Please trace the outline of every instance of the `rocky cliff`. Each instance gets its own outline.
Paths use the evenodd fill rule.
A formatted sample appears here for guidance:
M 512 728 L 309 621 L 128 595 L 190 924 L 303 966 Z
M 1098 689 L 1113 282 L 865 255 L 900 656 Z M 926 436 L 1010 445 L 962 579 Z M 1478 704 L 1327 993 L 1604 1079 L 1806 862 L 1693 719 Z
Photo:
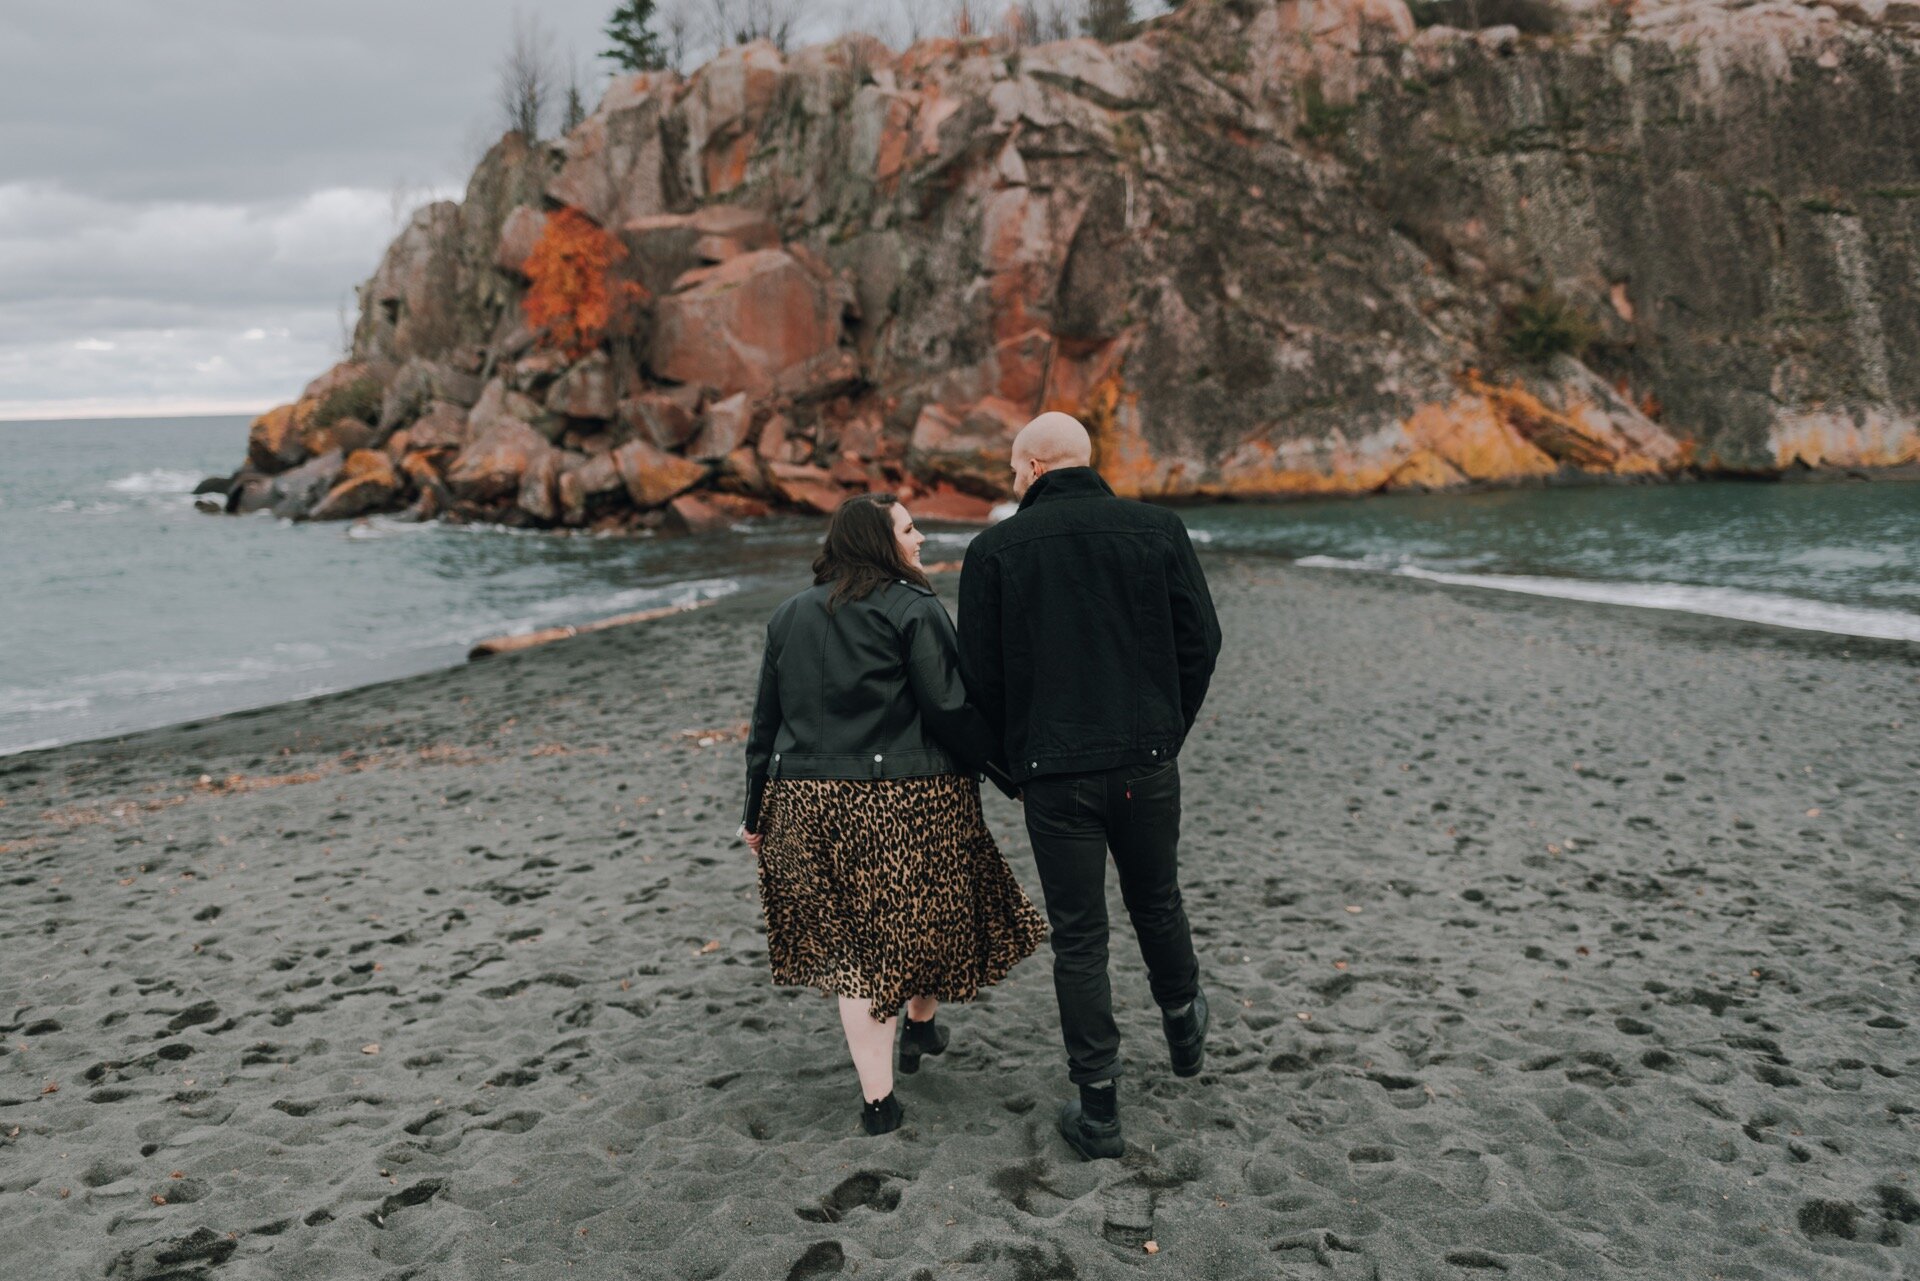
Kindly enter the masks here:
M 1920 51 L 1920 5 L 1626 5 L 1562 14 L 1559 31 L 1417 29 L 1403 0 L 1193 0 L 1122 45 L 931 39 L 897 54 L 862 36 L 784 56 L 763 43 L 732 50 L 693 74 L 623 79 L 564 141 L 531 146 L 510 134 L 479 165 L 463 201 L 421 209 L 366 284 L 352 357 L 256 423 L 226 507 L 330 518 L 383 510 L 543 525 L 715 524 L 777 504 L 827 509 L 851 488 L 903 488 L 926 515 L 976 516 L 1005 491 L 1008 437 L 1038 409 L 1067 408 L 1094 429 L 1101 468 L 1120 491 L 1154 497 L 1342 493 L 1595 477 L 1896 465 L 1920 460 L 1919 102 L 1902 91 Z

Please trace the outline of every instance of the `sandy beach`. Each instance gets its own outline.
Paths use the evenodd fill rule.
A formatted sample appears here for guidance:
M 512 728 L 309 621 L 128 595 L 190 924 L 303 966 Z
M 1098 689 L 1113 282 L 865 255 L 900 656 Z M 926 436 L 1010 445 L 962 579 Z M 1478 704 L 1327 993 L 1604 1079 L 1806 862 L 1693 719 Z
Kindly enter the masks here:
M 1175 1080 L 1128 930 L 1115 930 L 1116 997 L 1125 1041 L 1125 1160 L 1082 1165 L 1052 1130 L 1065 1074 L 1045 953 L 975 1005 L 947 1010 L 953 1049 L 901 1084 L 907 1126 L 879 1140 L 859 1134 L 857 1085 L 828 1002 L 769 985 L 751 855 L 736 840 L 743 726 L 771 595 L 300 704 L 0 759 L 0 1277 L 13 1278 L 865 1278 L 1876 1278 L 1920 1275 L 1920 648 L 1216 556 L 1208 562 L 1228 642 L 1212 699 L 1185 753 L 1184 883 L 1215 1018 L 1207 1073 Z M 1023 885 L 1039 893 L 1017 807 L 989 792 L 988 814 Z

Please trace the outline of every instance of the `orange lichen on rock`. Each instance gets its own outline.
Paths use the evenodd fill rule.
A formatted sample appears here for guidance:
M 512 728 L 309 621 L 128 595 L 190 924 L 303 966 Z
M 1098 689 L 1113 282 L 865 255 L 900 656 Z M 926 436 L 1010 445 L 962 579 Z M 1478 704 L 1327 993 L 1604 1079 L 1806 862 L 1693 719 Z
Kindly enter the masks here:
M 529 325 L 542 332 L 542 342 L 576 361 L 597 347 L 616 323 L 648 300 L 645 290 L 633 281 L 613 279 L 612 269 L 628 255 L 622 242 L 574 208 L 564 208 L 549 217 L 531 256 L 522 268 L 530 283 L 522 306 Z
M 1920 428 L 1911 420 L 1890 418 L 1874 412 L 1857 415 L 1841 411 L 1787 414 L 1774 426 L 1769 439 L 1776 467 L 1869 466 L 1893 466 L 1920 463 Z

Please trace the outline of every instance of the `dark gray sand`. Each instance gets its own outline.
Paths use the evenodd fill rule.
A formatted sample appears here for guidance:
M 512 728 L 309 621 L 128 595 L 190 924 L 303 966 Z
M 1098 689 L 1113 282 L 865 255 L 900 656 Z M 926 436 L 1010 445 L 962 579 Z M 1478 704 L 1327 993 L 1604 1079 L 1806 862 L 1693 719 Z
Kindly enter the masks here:
M 949 1009 L 953 1049 L 902 1084 L 907 1127 L 878 1141 L 858 1134 L 857 1089 L 830 1003 L 768 984 L 751 857 L 734 839 L 745 715 L 766 599 L 344 695 L 0 762 L 0 1274 L 10 1278 L 814 1278 L 1832 1278 L 1920 1276 L 1920 650 L 1694 619 L 1214 559 L 1228 647 L 1213 698 L 1186 755 L 1185 884 L 1216 1017 L 1207 1073 L 1173 1079 L 1129 932 L 1116 931 L 1127 1159 L 1081 1165 L 1052 1131 L 1064 1074 L 1044 953 L 973 1007 Z M 1016 807 L 992 796 L 988 813 L 1025 885 L 1036 886 Z

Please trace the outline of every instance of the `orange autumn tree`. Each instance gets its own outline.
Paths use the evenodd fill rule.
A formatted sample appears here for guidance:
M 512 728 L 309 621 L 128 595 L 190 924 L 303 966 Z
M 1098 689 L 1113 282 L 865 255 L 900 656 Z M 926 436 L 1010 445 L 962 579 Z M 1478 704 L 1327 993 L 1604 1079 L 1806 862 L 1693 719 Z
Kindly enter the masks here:
M 648 301 L 646 291 L 635 282 L 611 279 L 612 269 L 628 255 L 625 245 L 575 208 L 565 207 L 549 217 L 539 239 L 522 268 L 531 283 L 522 304 L 528 324 L 543 332 L 543 344 L 560 350 L 570 359 L 578 360 L 598 346 L 612 326 L 630 309 Z

